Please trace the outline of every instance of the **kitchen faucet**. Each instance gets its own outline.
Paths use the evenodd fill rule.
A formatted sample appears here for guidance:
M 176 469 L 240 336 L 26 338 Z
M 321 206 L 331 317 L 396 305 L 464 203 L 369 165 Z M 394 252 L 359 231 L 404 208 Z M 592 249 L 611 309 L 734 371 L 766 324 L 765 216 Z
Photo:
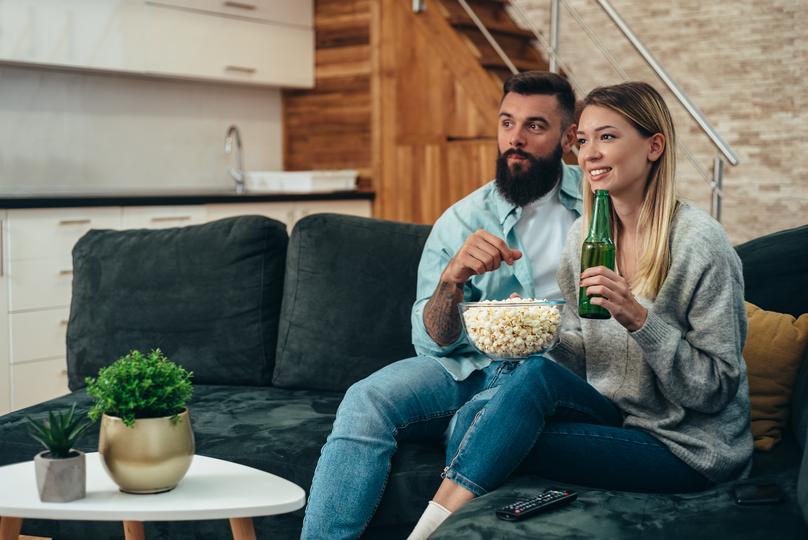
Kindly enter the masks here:
M 242 144 L 239 130 L 236 125 L 231 125 L 227 130 L 225 140 L 225 153 L 230 154 L 233 150 L 233 141 L 235 138 L 235 144 L 236 168 L 230 167 L 227 171 L 233 179 L 236 185 L 236 193 L 240 194 L 245 192 L 245 173 L 243 167 L 243 157 Z

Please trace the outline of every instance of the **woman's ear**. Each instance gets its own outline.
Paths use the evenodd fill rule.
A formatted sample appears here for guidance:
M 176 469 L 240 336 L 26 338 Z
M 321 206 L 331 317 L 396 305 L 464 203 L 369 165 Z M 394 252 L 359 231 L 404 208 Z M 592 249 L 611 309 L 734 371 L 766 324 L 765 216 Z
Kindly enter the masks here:
M 652 162 L 654 162 L 658 160 L 664 151 L 666 143 L 664 135 L 661 133 L 656 133 L 649 138 L 649 143 L 647 159 Z

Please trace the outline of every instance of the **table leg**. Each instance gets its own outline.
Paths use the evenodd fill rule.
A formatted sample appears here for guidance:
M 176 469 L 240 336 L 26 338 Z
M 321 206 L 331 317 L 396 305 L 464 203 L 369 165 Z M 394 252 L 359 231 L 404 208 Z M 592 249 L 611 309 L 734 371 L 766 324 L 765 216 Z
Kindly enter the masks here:
M 252 518 L 248 517 L 246 518 L 233 518 L 229 519 L 234 540 L 256 540 L 256 538 Z
M 137 521 L 124 521 L 123 524 L 125 536 L 125 540 L 145 540 L 144 531 L 144 526 L 143 522 Z
M 8 517 L 0 517 L 0 540 L 18 540 L 21 529 L 22 522 L 22 518 Z

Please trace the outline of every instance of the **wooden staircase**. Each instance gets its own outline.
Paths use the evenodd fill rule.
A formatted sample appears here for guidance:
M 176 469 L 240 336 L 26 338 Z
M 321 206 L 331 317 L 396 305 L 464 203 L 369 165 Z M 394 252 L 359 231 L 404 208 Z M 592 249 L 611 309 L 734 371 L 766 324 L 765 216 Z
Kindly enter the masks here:
M 411 0 L 315 0 L 316 68 L 315 89 L 283 91 L 284 167 L 288 170 L 350 168 L 359 170 L 359 189 L 375 191 L 374 217 L 420 223 L 432 223 L 447 207 L 494 177 L 496 154 L 496 125 L 502 82 L 511 73 L 456 0 L 425 0 L 426 11 L 413 13 Z M 547 69 L 547 63 L 532 46 L 533 34 L 517 27 L 506 11 L 507 2 L 496 0 L 469 0 L 469 4 L 519 69 Z
M 467 0 L 468 5 L 480 20 L 509 59 L 519 71 L 538 70 L 549 70 L 549 64 L 535 47 L 535 37 L 532 31 L 519 27 L 507 12 L 508 1 L 501 0 Z M 438 4 L 444 16 L 452 27 L 462 36 L 471 52 L 479 62 L 495 79 L 499 85 L 511 75 L 511 71 L 468 14 L 457 0 L 439 0 Z

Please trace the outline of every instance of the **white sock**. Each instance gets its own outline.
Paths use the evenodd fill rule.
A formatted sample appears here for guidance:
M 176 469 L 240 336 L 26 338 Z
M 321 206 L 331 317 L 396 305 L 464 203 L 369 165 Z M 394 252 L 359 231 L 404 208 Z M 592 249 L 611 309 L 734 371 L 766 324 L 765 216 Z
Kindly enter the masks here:
M 430 535 L 450 516 L 452 512 L 434 501 L 429 501 L 427 507 L 413 530 L 406 540 L 427 540 Z

